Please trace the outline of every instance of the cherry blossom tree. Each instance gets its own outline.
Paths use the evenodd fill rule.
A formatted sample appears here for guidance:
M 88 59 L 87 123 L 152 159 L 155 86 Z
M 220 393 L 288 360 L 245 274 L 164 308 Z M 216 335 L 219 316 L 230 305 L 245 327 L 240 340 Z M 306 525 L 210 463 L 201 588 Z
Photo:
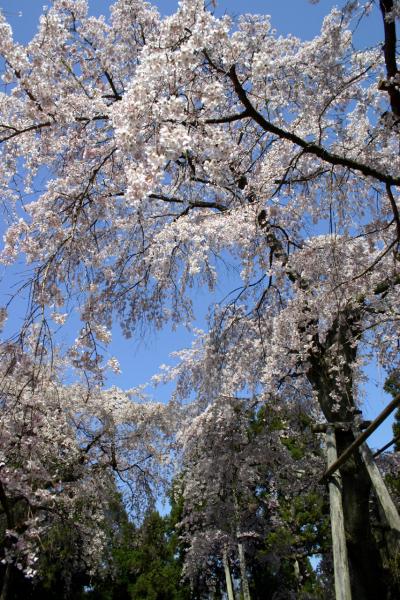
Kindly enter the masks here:
M 93 572 L 101 566 L 105 540 L 104 522 L 110 495 L 115 492 L 114 477 L 118 481 L 133 515 L 143 511 L 152 501 L 162 483 L 163 457 L 168 453 L 171 413 L 166 418 L 166 406 L 135 403 L 129 395 L 117 389 L 102 391 L 98 389 L 89 390 L 83 385 L 62 386 L 55 378 L 54 370 L 45 365 L 38 366 L 28 355 L 20 355 L 11 367 L 3 362 L 1 377 L 0 450 L 0 517 L 5 536 L 1 543 L 2 562 L 6 565 L 1 596 L 6 599 L 13 567 L 24 571 L 27 577 L 35 577 L 35 566 L 42 541 L 50 530 L 68 525 L 80 541 L 75 550 Z
M 227 16 L 217 19 L 200 0 L 182 0 L 176 13 L 162 20 L 152 5 L 134 0 L 117 0 L 111 7 L 111 19 L 89 17 L 85 0 L 55 0 L 41 19 L 38 33 L 26 47 L 14 42 L 10 28 L 2 19 L 0 52 L 4 60 L 5 91 L 1 94 L 1 190 L 13 220 L 6 234 L 2 259 L 7 265 L 23 254 L 32 271 L 28 280 L 31 301 L 28 322 L 35 322 L 40 349 L 49 341 L 52 324 L 68 323 L 72 307 L 78 305 L 83 324 L 68 354 L 74 365 L 99 373 L 103 366 L 98 344 L 108 343 L 113 317 L 117 316 L 127 337 L 142 323 L 189 322 L 192 318 L 191 291 L 194 285 L 215 286 L 222 263 L 228 258 L 241 270 L 242 286 L 213 311 L 209 333 L 202 335 L 174 372 L 179 376 L 178 391 L 184 395 L 191 386 L 203 403 L 251 390 L 264 402 L 312 395 L 327 421 L 351 421 L 358 407 L 363 360 L 372 351 L 384 365 L 398 366 L 399 313 L 398 306 L 400 218 L 398 204 L 399 173 L 398 130 L 400 99 L 396 51 L 397 0 L 383 0 L 370 17 L 374 2 L 346 2 L 326 15 L 320 34 L 310 41 L 276 35 L 267 16 L 244 15 L 234 22 Z M 355 456 L 342 470 L 345 517 L 354 596 L 361 599 L 385 595 L 380 557 L 369 526 L 369 480 L 360 460 Z M 353 47 L 352 28 L 360 18 L 381 19 L 384 45 L 363 49 Z M 339 452 L 352 442 L 351 430 L 337 433 Z M 29 327 L 22 329 L 19 340 L 23 348 Z
M 211 588 L 216 585 L 216 575 L 222 566 L 225 573 L 225 585 L 230 599 L 229 588 L 233 572 L 236 580 L 240 580 L 243 599 L 250 600 L 251 576 L 258 552 L 265 554 L 263 569 L 278 574 L 275 579 L 281 579 L 278 586 L 287 598 L 298 595 L 303 582 L 299 574 L 299 562 L 304 563 L 308 555 L 298 531 L 294 531 L 290 541 L 268 551 L 264 548 L 266 538 L 279 537 L 279 532 L 286 527 L 286 532 L 292 528 L 287 515 L 283 516 L 283 505 L 302 495 L 312 487 L 318 488 L 317 480 L 321 465 L 321 458 L 316 439 L 298 430 L 298 420 L 291 424 L 291 411 L 287 416 L 278 408 L 266 407 L 257 412 L 247 398 L 219 398 L 183 429 L 180 441 L 183 445 L 182 473 L 177 488 L 182 495 L 183 505 L 182 519 L 178 526 L 186 552 L 183 575 L 195 582 L 200 580 Z M 262 598 L 276 597 L 276 587 L 262 590 Z M 279 567 L 288 564 L 292 576 L 283 577 Z M 317 530 L 317 522 L 312 525 Z M 299 410 L 305 410 L 304 404 Z

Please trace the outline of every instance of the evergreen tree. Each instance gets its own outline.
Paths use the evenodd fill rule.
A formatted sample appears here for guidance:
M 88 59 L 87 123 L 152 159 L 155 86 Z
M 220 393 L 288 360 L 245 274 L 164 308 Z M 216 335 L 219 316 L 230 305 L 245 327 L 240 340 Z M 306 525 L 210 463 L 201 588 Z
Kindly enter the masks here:
M 136 525 L 130 520 L 121 496 L 114 488 L 110 495 L 105 530 L 106 542 L 102 562 L 95 575 L 91 574 L 89 567 L 77 550 L 81 543 L 78 529 L 74 528 L 73 523 L 57 524 L 50 529 L 42 542 L 37 568 L 37 577 L 33 580 L 28 580 L 19 569 L 13 566 L 9 569 L 10 581 L 7 593 L 7 600 L 186 600 L 193 597 L 188 585 L 181 583 L 182 559 L 182 549 L 175 526 L 181 508 L 172 500 L 171 514 L 163 517 L 155 510 L 149 511 L 141 525 Z M 0 579 L 4 579 L 5 567 L 0 565 Z
M 138 528 L 130 520 L 118 495 L 110 506 L 109 547 L 108 562 L 105 566 L 104 578 L 94 582 L 92 589 L 85 595 L 92 600 L 185 600 L 192 597 L 188 586 L 181 582 L 182 559 L 179 548 L 179 540 L 174 528 L 178 513 L 176 506 L 172 505 L 171 514 L 163 517 L 155 510 L 150 510 Z

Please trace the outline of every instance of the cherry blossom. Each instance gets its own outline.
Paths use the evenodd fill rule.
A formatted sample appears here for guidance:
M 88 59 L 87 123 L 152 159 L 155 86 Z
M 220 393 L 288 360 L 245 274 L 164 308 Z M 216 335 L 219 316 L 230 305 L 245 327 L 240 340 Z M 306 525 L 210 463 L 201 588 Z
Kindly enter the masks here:
M 382 0 L 374 14 L 370 2 L 348 2 L 326 15 L 320 33 L 310 41 L 276 34 L 267 15 L 217 18 L 200 0 L 182 0 L 175 14 L 163 19 L 149 3 L 132 0 L 116 0 L 109 19 L 89 16 L 87 1 L 56 0 L 41 18 L 38 33 L 26 47 L 13 41 L 11 27 L 1 18 L 0 52 L 4 61 L 4 90 L 0 96 L 1 192 L 11 220 L 0 259 L 8 266 L 23 256 L 30 270 L 26 285 L 31 287 L 28 323 L 18 337 L 23 348 L 33 331 L 43 353 L 48 352 L 52 329 L 49 320 L 60 326 L 71 306 L 77 307 L 83 324 L 68 352 L 69 361 L 101 377 L 105 361 L 100 348 L 110 343 L 113 323 L 118 320 L 129 338 L 143 322 L 160 329 L 166 322 L 190 324 L 193 320 L 193 290 L 197 285 L 215 289 L 225 261 L 240 270 L 241 286 L 211 311 L 209 330 L 199 336 L 168 376 L 177 376 L 176 398 L 196 398 L 195 411 L 219 399 L 248 394 L 267 404 L 294 408 L 303 398 L 312 398 L 311 408 L 314 418 L 351 422 L 358 408 L 363 364 L 371 354 L 394 369 L 398 363 L 399 316 L 398 305 L 400 219 L 398 201 L 400 95 L 395 43 L 398 2 Z M 355 592 L 360 599 L 381 593 L 380 559 L 368 524 L 370 483 L 360 462 L 356 459 L 342 469 L 349 552 Z M 351 32 L 360 18 L 380 18 L 384 45 L 355 49 Z M 337 432 L 339 451 L 351 444 L 352 432 Z M 108 366 L 119 369 L 115 359 Z
M 15 358 L 12 368 L 3 366 L 0 425 L 1 434 L 0 455 L 0 498 L 1 512 L 6 521 L 6 535 L 4 561 L 21 565 L 27 576 L 33 576 L 40 544 L 47 531 L 59 523 L 72 522 L 82 541 L 81 551 L 93 570 L 100 568 L 105 539 L 104 524 L 110 493 L 115 476 L 134 515 L 144 510 L 164 481 L 168 479 L 165 459 L 169 451 L 170 422 L 171 414 L 166 412 L 166 407 L 154 404 L 135 403 L 129 395 L 115 388 L 107 391 L 96 389 L 88 391 L 87 387 L 78 384 L 66 387 L 57 382 L 54 370 L 36 365 L 28 355 L 14 354 Z

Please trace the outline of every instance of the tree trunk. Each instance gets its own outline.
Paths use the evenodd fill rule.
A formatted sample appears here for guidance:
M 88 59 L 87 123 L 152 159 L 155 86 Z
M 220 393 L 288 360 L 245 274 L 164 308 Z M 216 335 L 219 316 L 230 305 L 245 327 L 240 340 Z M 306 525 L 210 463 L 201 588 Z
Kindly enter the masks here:
M 4 574 L 3 582 L 0 596 L 0 600 L 8 600 L 8 595 L 10 587 L 12 566 L 8 563 L 7 563 Z
M 350 572 L 352 597 L 356 600 L 384 600 L 389 598 L 386 579 L 379 550 L 372 533 L 370 518 L 370 502 L 371 485 L 368 473 L 359 453 L 355 452 L 340 469 L 342 484 L 342 499 L 346 538 Z M 358 315 L 357 311 L 340 314 L 326 337 L 324 344 L 318 343 L 318 349 L 310 357 L 310 367 L 307 378 L 318 395 L 319 403 L 326 419 L 330 423 L 341 421 L 352 423 L 357 412 L 353 394 L 353 366 L 356 358 L 357 350 L 353 342 L 358 336 Z M 355 440 L 352 431 L 337 430 L 336 435 L 337 452 L 339 456 Z
M 371 486 L 368 474 L 357 451 L 343 466 L 340 470 L 343 484 L 343 505 L 346 535 L 351 577 L 353 597 L 358 600 L 374 600 L 378 598 L 387 599 L 387 591 L 384 572 L 380 554 L 371 530 L 370 513 L 370 498 Z M 336 432 L 339 456 L 350 444 L 354 438 L 349 432 Z
M 7 528 L 10 529 L 14 529 L 15 525 L 14 513 L 10 504 L 9 499 L 6 494 L 2 483 L 0 480 L 0 503 L 6 516 Z M 2 587 L 1 589 L 0 600 L 7 600 L 10 592 L 11 586 L 11 582 L 13 575 L 13 566 L 9 563 L 7 563 L 5 569 Z M 6 539 L 5 546 L 8 547 L 9 540 Z

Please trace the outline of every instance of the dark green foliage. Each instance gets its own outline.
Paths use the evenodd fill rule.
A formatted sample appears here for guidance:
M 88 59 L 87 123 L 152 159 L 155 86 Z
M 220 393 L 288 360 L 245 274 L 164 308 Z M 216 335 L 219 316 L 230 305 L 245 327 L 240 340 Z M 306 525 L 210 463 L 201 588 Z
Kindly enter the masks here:
M 116 512 L 114 507 L 114 517 L 110 534 L 110 557 L 104 578 L 94 582 L 92 590 L 85 595 L 92 600 L 188 600 L 191 596 L 189 587 L 181 583 L 182 562 L 177 547 L 177 538 L 174 532 L 175 507 L 173 505 L 171 515 L 163 517 L 156 511 L 152 511 L 147 514 L 141 526 L 137 528 L 129 521 L 121 503 L 117 510 L 119 516 L 117 521 L 115 517 Z
M 125 575 L 128 579 L 127 586 L 130 598 L 140 600 L 184 600 L 190 597 L 188 590 L 180 585 L 181 571 L 181 566 L 175 556 L 174 540 L 170 536 L 168 517 L 161 517 L 157 511 L 149 513 L 139 531 L 135 541 L 135 546 L 124 560 Z
M 79 556 L 79 538 L 71 523 L 54 527 L 42 542 L 42 551 L 38 565 L 38 577 L 34 583 L 25 579 L 21 572 L 14 568 L 11 572 L 11 584 L 6 600 L 188 600 L 192 597 L 189 587 L 181 583 L 182 559 L 174 526 L 179 516 L 180 508 L 173 503 L 170 515 L 163 517 L 156 511 L 149 512 L 140 527 L 135 526 L 129 519 L 120 495 L 116 491 L 110 498 L 105 529 L 107 545 L 102 564 L 96 577 L 91 577 L 83 560 Z M 5 573 L 5 568 L 0 566 L 0 585 Z
M 287 590 L 294 590 L 297 598 L 323 598 L 323 586 L 317 574 L 311 565 L 310 558 L 323 554 L 330 555 L 331 539 L 328 515 L 329 507 L 324 496 L 314 490 L 300 495 L 285 502 L 281 500 L 281 514 L 282 524 L 271 531 L 266 537 L 264 545 L 256 554 L 253 569 L 253 594 L 254 600 L 269 598 L 275 593 Z M 267 596 L 263 595 L 263 590 L 268 589 L 271 594 Z
M 331 556 L 331 537 L 329 515 L 329 501 L 327 495 L 322 488 L 307 488 L 295 494 L 280 492 L 278 487 L 279 507 L 278 524 L 272 525 L 262 544 L 257 547 L 249 563 L 252 600 L 268 600 L 274 598 L 296 598 L 296 600 L 332 600 L 331 591 L 333 587 Z M 319 455 L 321 451 L 315 437 L 310 431 L 311 418 L 302 411 L 297 416 L 301 435 L 287 435 L 281 437 L 281 442 L 287 449 L 292 460 L 303 465 L 310 453 Z M 272 424 L 272 429 L 286 433 L 285 420 L 275 417 Z M 314 565 L 319 561 L 322 568 L 316 569 L 312 567 L 312 560 Z M 268 484 L 263 492 L 268 499 Z M 271 423 L 271 415 L 261 414 L 262 419 L 267 415 Z
M 252 592 L 252 600 L 268 600 L 274 597 L 284 598 L 284 593 L 290 590 L 296 599 L 313 600 L 330 598 L 329 590 L 332 585 L 332 569 L 327 567 L 331 562 L 331 537 L 329 515 L 329 505 L 327 496 L 318 490 L 309 490 L 292 497 L 280 498 L 279 520 L 280 524 L 272 527 L 262 543 L 256 550 L 249 564 L 251 572 Z M 313 566 L 321 559 L 326 563 L 324 577 L 326 583 Z

